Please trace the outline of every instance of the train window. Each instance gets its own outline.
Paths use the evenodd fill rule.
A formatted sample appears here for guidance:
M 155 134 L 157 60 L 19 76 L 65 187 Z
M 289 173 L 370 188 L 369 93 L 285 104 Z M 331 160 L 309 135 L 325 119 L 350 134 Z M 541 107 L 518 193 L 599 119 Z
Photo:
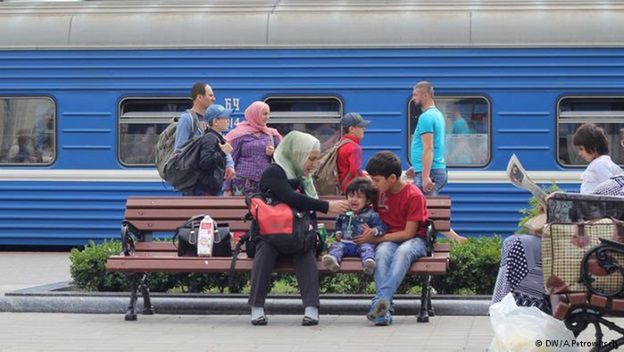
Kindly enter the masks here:
M 483 97 L 435 96 L 436 105 L 445 117 L 446 126 L 445 159 L 448 167 L 477 167 L 484 166 L 490 161 L 490 105 L 488 100 Z M 410 99 L 408 110 L 408 158 L 410 157 L 412 136 L 417 124 L 418 118 L 421 112 Z
M 154 149 L 160 134 L 170 123 L 174 117 L 178 116 L 184 111 L 192 107 L 192 100 L 188 98 L 127 98 L 121 101 L 119 109 L 119 159 L 122 164 L 128 166 L 138 166 L 153 165 L 155 161 Z
M 0 165 L 49 165 L 53 163 L 56 157 L 56 125 L 55 104 L 50 98 L 0 97 Z
M 341 138 L 340 121 L 343 111 L 343 104 L 338 98 L 332 97 L 270 97 L 264 100 L 269 105 L 271 110 L 269 126 L 277 129 L 283 136 L 293 130 L 309 133 L 319 139 L 322 151 L 330 147 Z
M 579 156 L 573 143 L 573 136 L 577 128 L 584 123 L 592 122 L 603 128 L 606 134 L 609 145 L 610 155 L 613 161 L 620 165 L 624 165 L 624 146 L 621 142 L 624 138 L 624 97 L 567 97 L 560 99 L 558 104 L 557 115 L 557 135 L 558 159 L 561 164 L 565 166 L 584 166 L 588 163 Z

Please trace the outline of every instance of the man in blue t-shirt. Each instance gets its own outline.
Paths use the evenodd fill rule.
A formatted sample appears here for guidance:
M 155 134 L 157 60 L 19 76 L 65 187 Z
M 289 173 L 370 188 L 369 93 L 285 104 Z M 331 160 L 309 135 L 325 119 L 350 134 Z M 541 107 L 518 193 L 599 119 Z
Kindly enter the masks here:
M 439 190 L 447 183 L 447 174 L 446 165 L 444 157 L 445 149 L 445 119 L 441 112 L 436 108 L 434 100 L 434 93 L 432 85 L 426 81 L 421 81 L 414 86 L 412 100 L 423 111 L 419 117 L 415 132 L 412 137 L 410 161 L 411 161 L 414 174 L 414 182 L 422 191 L 426 195 L 437 195 Z

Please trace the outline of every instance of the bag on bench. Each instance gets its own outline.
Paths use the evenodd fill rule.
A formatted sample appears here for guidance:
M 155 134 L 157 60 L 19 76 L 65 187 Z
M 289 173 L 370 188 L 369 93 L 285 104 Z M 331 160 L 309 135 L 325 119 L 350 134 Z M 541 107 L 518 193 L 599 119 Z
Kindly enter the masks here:
M 542 236 L 543 277 L 546 288 L 552 294 L 583 292 L 587 290 L 581 279 L 581 263 L 586 253 L 600 243 L 600 237 L 622 243 L 624 239 L 624 222 L 610 218 L 601 219 L 589 220 L 576 223 L 553 223 L 546 226 Z M 596 272 L 594 287 L 610 292 L 617 289 L 621 286 L 623 278 L 618 272 L 609 273 L 604 268 L 600 268 L 597 263 L 590 269 Z M 614 254 L 614 261 L 624 265 L 624 255 Z
M 198 215 L 187 220 L 184 224 L 177 228 L 172 241 L 178 250 L 178 256 L 185 257 L 197 257 L 197 236 L 199 229 L 199 225 L 205 215 Z M 217 228 L 215 232 L 215 237 L 212 252 L 212 257 L 232 257 L 231 239 L 231 235 L 229 231 L 229 224 L 217 224 Z
M 261 193 L 246 197 L 246 201 L 249 211 L 248 217 L 252 220 L 249 232 L 249 242 L 256 244 L 259 241 L 263 241 L 273 246 L 279 253 L 288 255 L 306 252 L 315 248 L 317 244 L 316 219 L 312 212 L 308 211 L 298 211 L 287 204 L 278 201 L 274 198 Z M 250 252 L 248 247 L 247 251 L 248 257 L 253 257 L 255 251 Z

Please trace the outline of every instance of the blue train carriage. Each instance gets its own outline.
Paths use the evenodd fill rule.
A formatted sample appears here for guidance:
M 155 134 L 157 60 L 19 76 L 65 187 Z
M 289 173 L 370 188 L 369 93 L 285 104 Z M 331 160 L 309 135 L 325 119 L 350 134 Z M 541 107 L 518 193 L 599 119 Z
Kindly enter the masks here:
M 98 1 L 39 3 L 0 2 L 0 33 L 0 57 L 0 245 L 75 245 L 117 237 L 125 200 L 130 195 L 174 194 L 159 178 L 153 166 L 153 144 L 171 119 L 190 106 L 189 89 L 196 80 L 204 80 L 214 87 L 219 102 L 237 110 L 233 120 L 242 120 L 244 108 L 254 100 L 264 100 L 273 108 L 271 124 L 283 133 L 296 129 L 313 133 L 327 146 L 339 135 L 339 118 L 345 111 L 356 111 L 373 121 L 363 142 L 365 160 L 379 150 L 394 150 L 406 163 L 416 110 L 409 103 L 413 84 L 425 78 L 435 85 L 438 105 L 447 117 L 450 183 L 443 192 L 453 197 L 453 227 L 464 235 L 512 234 L 529 194 L 513 187 L 503 173 L 510 155 L 515 152 L 537 180 L 546 184 L 555 181 L 566 190 L 578 190 L 583 165 L 570 141 L 576 126 L 589 120 L 604 126 L 610 138 L 613 159 L 624 164 L 624 150 L 616 141 L 622 137 L 624 110 L 624 54 L 620 33 L 624 32 L 622 2 L 581 1 L 523 2 L 515 5 L 493 0 L 403 5 L 399 2 L 369 3 L 350 2 L 311 4 L 306 1 L 256 1 L 253 6 L 235 0 L 202 4 L 181 1 L 152 4 L 134 2 Z

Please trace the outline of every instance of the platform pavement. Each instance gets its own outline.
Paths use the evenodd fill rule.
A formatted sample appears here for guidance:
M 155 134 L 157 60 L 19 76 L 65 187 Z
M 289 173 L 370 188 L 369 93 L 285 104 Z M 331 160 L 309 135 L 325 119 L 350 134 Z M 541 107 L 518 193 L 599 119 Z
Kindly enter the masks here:
M 109 351 L 113 350 L 136 351 L 169 351 L 173 350 L 194 351 L 313 351 L 317 352 L 336 351 L 485 351 L 494 335 L 487 316 L 439 316 L 432 318 L 429 324 L 418 324 L 414 316 L 397 316 L 393 325 L 389 327 L 374 327 L 362 316 L 347 315 L 341 316 L 321 315 L 321 325 L 317 327 L 303 327 L 299 325 L 301 316 L 281 315 L 269 316 L 270 325 L 266 327 L 251 327 L 247 315 L 171 315 L 139 316 L 138 322 L 124 322 L 122 314 L 8 313 L 0 313 L 0 351 Z M 0 252 L 0 293 L 54 282 L 70 280 L 69 267 L 69 253 L 32 253 Z M 589 328 L 579 337 L 579 341 L 593 341 L 593 329 Z M 605 331 L 605 342 L 616 337 L 612 331 Z M 624 319 L 616 319 L 617 324 L 624 325 Z
M 70 265 L 69 252 L 0 252 L 0 295 L 6 292 L 63 281 L 67 281 L 71 280 L 69 269 Z

